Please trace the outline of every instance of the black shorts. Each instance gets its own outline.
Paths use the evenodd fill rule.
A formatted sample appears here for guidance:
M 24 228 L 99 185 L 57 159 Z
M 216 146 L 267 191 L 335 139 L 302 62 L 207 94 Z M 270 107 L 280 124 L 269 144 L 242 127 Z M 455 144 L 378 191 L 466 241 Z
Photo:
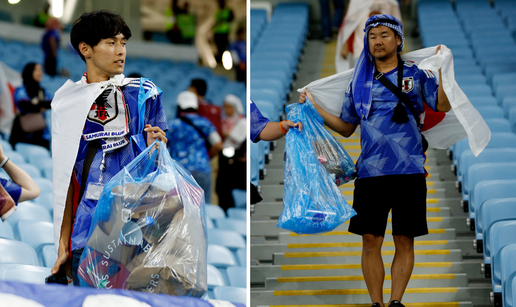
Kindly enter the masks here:
M 355 183 L 353 207 L 358 214 L 350 219 L 349 231 L 353 233 L 361 235 L 366 234 L 371 234 L 384 236 L 389 212 L 392 208 L 392 225 L 393 235 L 405 235 L 411 237 L 415 237 L 428 234 L 428 229 L 426 217 L 426 200 L 427 194 L 426 179 L 424 174 L 411 174 L 407 175 L 393 175 L 356 179 Z

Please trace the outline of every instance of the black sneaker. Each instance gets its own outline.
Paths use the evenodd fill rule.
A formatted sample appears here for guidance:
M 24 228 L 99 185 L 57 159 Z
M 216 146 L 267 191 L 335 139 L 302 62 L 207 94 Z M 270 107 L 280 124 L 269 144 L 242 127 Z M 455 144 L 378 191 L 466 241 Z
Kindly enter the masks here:
M 375 303 L 370 307 L 381 307 L 380 303 Z
M 394 300 L 389 304 L 389 307 L 405 307 L 400 301 Z

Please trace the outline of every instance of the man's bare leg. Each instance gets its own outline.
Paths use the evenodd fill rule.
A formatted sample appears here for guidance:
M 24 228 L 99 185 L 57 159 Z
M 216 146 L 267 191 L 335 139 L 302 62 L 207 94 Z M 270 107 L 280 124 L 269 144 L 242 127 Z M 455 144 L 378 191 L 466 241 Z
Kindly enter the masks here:
M 401 301 L 402 298 L 412 273 L 414 264 L 414 238 L 402 235 L 393 235 L 396 252 L 393 261 L 391 271 L 392 286 L 391 297 L 389 303 L 393 300 Z
M 363 246 L 361 264 L 363 273 L 367 288 L 373 304 L 377 302 L 383 307 L 384 307 L 383 300 L 383 286 L 385 274 L 383 260 L 381 254 L 381 249 L 384 237 L 379 235 L 365 234 L 363 236 Z

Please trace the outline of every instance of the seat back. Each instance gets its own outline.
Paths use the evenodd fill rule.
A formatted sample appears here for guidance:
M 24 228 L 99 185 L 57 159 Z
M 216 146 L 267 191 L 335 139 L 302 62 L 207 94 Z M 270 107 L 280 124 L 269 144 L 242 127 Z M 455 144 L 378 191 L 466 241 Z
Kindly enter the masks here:
M 244 222 L 247 218 L 247 213 L 246 208 L 236 208 L 232 207 L 234 208 L 228 208 L 227 212 L 229 218 L 244 220 Z
M 45 278 L 51 275 L 51 268 L 31 265 L 17 264 L 0 264 L 0 280 L 21 282 L 25 283 L 40 284 L 45 284 Z
M 211 290 L 215 287 L 218 286 L 224 286 L 226 285 L 222 273 L 214 266 L 208 263 L 207 268 L 207 279 L 208 289 Z
M 213 291 L 215 298 L 216 299 L 221 300 L 225 300 L 233 303 L 237 303 L 246 304 L 247 290 L 244 288 L 224 286 L 218 286 L 220 287 L 215 287 Z
M 231 286 L 236 287 L 246 288 L 247 287 L 246 274 L 247 269 L 244 267 L 227 267 L 227 272 L 229 280 Z
M 206 204 L 205 207 L 206 217 L 211 219 L 224 218 L 226 217 L 226 215 L 223 209 L 219 206 L 211 204 Z
M 27 243 L 13 240 L 5 239 L 0 239 L 0 263 L 12 263 L 33 265 L 37 266 L 39 263 L 37 255 L 33 248 Z
M 233 251 L 239 248 L 245 248 L 245 242 L 241 235 L 237 232 L 232 230 L 218 229 L 214 228 L 208 230 L 208 240 L 210 244 L 215 244 L 219 245 L 224 246 Z
M 5 222 L 0 222 L 0 238 L 10 239 L 14 240 L 14 236 L 11 224 L 7 221 L 3 221 Z
M 516 232 L 516 220 L 512 220 L 510 221 L 501 221 L 494 224 L 491 228 L 490 236 L 491 246 L 491 272 L 493 288 L 497 286 L 501 287 L 501 276 L 500 253 L 501 249 L 506 245 L 516 243 L 516 238 L 514 235 Z
M 210 243 L 208 246 L 207 263 L 212 265 L 218 268 L 225 268 L 230 266 L 234 266 L 238 265 L 232 252 L 227 248 L 223 246 Z
M 229 218 L 220 218 L 215 220 L 217 227 L 215 228 L 220 229 L 235 231 L 241 235 L 245 237 L 247 229 L 246 222 L 245 220 Z
M 41 221 L 27 220 L 20 220 L 16 226 L 18 235 L 20 241 L 24 242 L 32 246 L 36 252 L 39 254 L 43 245 L 52 244 L 54 243 L 54 227 L 53 223 Z
M 491 227 L 494 223 L 501 221 L 512 220 L 516 220 L 516 196 L 511 198 L 495 198 L 485 201 L 481 208 L 482 213 L 481 222 L 483 246 L 484 259 L 485 259 L 491 256 L 490 245 L 490 235 L 489 235 Z

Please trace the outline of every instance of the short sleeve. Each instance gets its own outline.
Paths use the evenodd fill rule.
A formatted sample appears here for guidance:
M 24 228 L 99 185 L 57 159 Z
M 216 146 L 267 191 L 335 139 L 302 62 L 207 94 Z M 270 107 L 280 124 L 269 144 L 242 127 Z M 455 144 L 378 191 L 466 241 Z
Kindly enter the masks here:
M 421 86 L 423 94 L 423 100 L 429 107 L 435 111 L 437 111 L 437 100 L 438 94 L 439 82 L 435 74 L 428 70 L 419 69 L 420 74 Z
M 146 110 L 144 123 L 150 125 L 154 127 L 156 126 L 160 128 L 164 131 L 168 131 L 168 126 L 165 115 L 162 103 L 162 94 L 154 96 L 147 99 L 146 106 Z
M 356 109 L 354 103 L 352 92 L 352 86 L 351 81 L 346 91 L 343 106 L 342 104 L 342 109 L 340 117 L 344 122 L 357 125 L 360 124 L 360 118 L 357 114 Z
M 251 140 L 255 143 L 259 141 L 259 137 L 258 137 L 261 132 L 265 127 L 269 121 L 269 119 L 268 119 L 261 114 L 260 110 L 256 107 L 255 103 L 251 101 Z
M 16 203 L 18 203 L 18 201 L 21 195 L 22 187 L 12 181 L 1 178 L 0 179 L 0 183 L 11 197 L 15 202 Z

